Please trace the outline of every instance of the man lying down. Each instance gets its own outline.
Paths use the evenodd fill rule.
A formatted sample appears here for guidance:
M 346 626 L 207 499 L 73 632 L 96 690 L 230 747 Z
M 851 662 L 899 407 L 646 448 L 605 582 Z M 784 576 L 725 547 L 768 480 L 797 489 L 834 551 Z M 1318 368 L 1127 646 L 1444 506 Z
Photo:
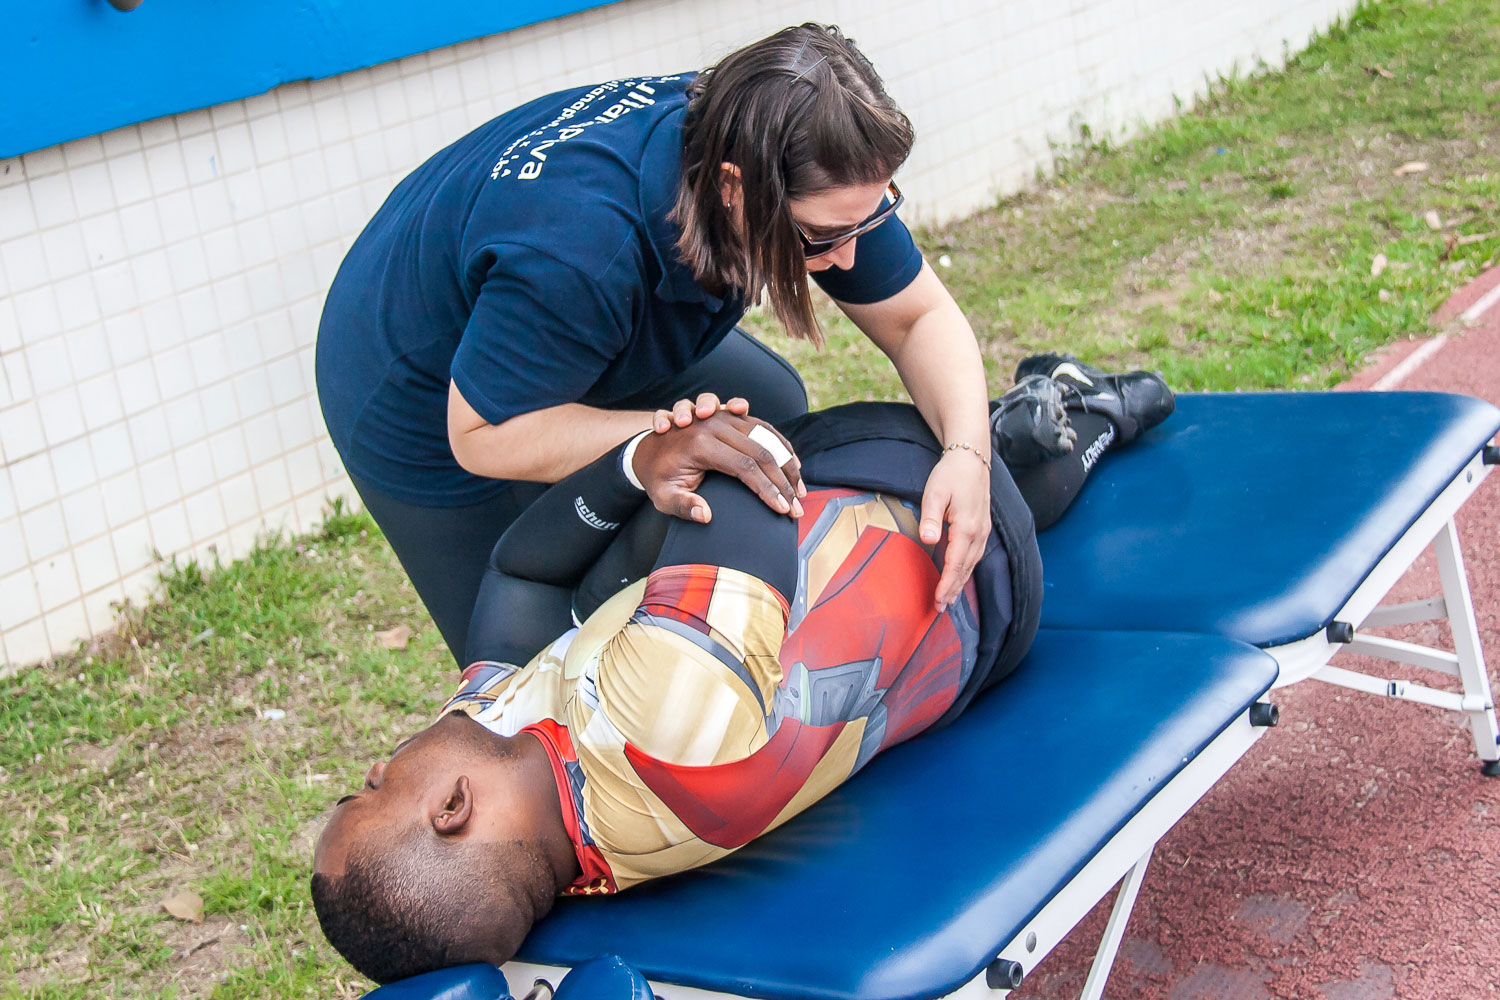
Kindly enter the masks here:
M 993 451 L 1011 467 L 992 469 L 993 530 L 983 558 L 957 601 L 939 611 L 932 601 L 944 552 L 917 540 L 919 493 L 941 450 L 913 408 L 899 404 L 855 404 L 805 416 L 783 430 L 796 449 L 808 491 L 800 520 L 777 514 L 736 480 L 710 473 L 698 491 L 713 511 L 708 524 L 659 515 L 623 470 L 624 445 L 550 489 L 498 542 L 468 644 L 474 661 L 437 721 L 370 768 L 361 791 L 341 799 L 317 846 L 310 889 L 321 925 L 332 945 L 363 974 L 380 983 L 466 962 L 505 963 L 559 894 L 606 894 L 719 859 L 806 809 L 860 769 L 874 754 L 951 718 L 1014 667 L 1032 640 L 1039 608 L 1040 572 L 1033 527 L 1056 521 L 1103 450 L 1128 443 L 1173 411 L 1173 395 L 1154 373 L 1107 374 L 1063 355 L 1023 361 L 1019 384 L 992 406 Z M 666 433 L 662 447 L 686 447 L 717 418 Z

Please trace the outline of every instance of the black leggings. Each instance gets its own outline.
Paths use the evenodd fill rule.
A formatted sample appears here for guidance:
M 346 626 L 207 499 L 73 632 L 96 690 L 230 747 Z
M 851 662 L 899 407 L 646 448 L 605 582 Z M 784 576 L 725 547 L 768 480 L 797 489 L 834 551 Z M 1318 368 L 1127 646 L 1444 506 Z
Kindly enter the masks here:
M 1031 466 L 1009 468 L 1012 477 L 1033 515 L 1036 531 L 1041 532 L 1056 523 L 1079 493 L 1089 472 L 1102 454 L 1110 449 L 1116 440 L 1115 425 L 1102 415 L 1069 408 L 1068 417 L 1077 434 L 1077 440 L 1071 452 L 1061 457 Z
M 350 476 L 365 506 L 381 529 L 459 665 L 466 665 L 464 644 L 478 592 L 494 542 L 547 489 L 545 484 L 509 481 L 497 495 L 478 503 L 454 507 L 426 507 L 401 501 L 355 477 Z
M 546 484 L 505 480 L 496 495 L 481 502 L 457 507 L 429 507 L 399 501 L 356 477 L 353 482 L 368 511 L 380 527 L 459 665 L 473 662 L 466 649 L 471 619 L 493 547 L 509 526 L 548 489 Z M 750 401 L 752 413 L 774 424 L 807 412 L 807 395 L 800 376 L 787 361 L 737 328 L 703 359 L 680 374 L 665 379 L 611 405 L 617 409 L 655 409 L 709 390 L 724 398 L 743 395 Z M 506 600 L 520 600 L 513 593 Z

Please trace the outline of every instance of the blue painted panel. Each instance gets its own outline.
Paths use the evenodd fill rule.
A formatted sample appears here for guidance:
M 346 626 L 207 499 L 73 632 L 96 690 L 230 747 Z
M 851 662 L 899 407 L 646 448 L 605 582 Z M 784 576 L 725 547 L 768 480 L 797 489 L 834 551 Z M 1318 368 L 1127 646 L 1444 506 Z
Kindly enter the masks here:
M 9 156 L 153 118 L 261 93 L 290 80 L 324 77 L 607 4 L 594 0 L 533 0 L 527 3 L 468 0 L 147 0 L 135 11 L 119 12 L 104 0 L 37 0 L 6 5 L 0 42 L 0 156 Z

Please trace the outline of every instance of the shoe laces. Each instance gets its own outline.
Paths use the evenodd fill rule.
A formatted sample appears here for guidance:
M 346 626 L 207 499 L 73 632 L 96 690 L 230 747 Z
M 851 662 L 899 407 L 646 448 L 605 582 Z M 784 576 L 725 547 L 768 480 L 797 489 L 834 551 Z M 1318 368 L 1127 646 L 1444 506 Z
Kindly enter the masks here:
M 1089 395 L 1072 383 L 1054 379 L 1055 384 L 1059 387 L 1062 396 L 1065 401 L 1073 397 L 1077 398 L 1084 413 L 1091 413 L 1089 402 Z

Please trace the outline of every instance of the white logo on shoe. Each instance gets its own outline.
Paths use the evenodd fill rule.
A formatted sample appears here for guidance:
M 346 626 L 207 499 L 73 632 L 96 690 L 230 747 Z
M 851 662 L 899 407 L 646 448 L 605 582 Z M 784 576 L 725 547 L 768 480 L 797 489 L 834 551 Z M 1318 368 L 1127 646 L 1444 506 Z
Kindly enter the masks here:
M 1051 374 L 1054 379 L 1063 376 L 1069 377 L 1087 386 L 1094 387 L 1093 381 L 1072 362 L 1065 362 L 1057 366 Z
M 1116 439 L 1116 427 L 1111 423 L 1101 435 L 1087 448 L 1082 457 L 1085 473 L 1089 471 L 1099 458 Z

